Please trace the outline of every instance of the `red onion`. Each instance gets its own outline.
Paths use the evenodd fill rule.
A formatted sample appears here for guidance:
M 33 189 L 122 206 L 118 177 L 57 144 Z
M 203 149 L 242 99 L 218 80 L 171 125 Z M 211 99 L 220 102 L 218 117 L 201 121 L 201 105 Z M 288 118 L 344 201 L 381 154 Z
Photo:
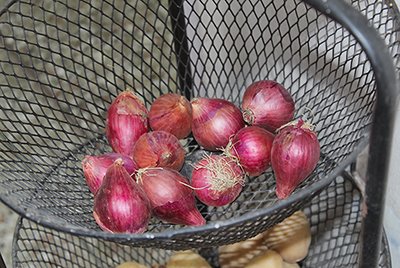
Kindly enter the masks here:
M 278 128 L 292 120 L 294 115 L 295 107 L 294 101 L 288 91 L 281 85 L 274 81 L 268 80 L 263 80 L 251 84 L 245 91 L 242 103 L 243 117 L 247 124 L 263 127 L 272 132 L 273 132 Z
M 143 232 L 147 229 L 148 223 L 151 217 L 151 210 L 149 201 L 143 191 L 132 178 L 123 166 L 123 159 L 117 159 L 108 169 L 102 184 L 94 198 L 94 210 L 93 214 L 97 223 L 103 230 L 115 233 L 139 233 Z
M 223 155 L 207 155 L 195 164 L 192 175 L 191 184 L 198 199 L 205 204 L 211 206 L 224 206 L 234 201 L 240 193 L 244 184 L 244 172 L 234 159 Z
M 240 129 L 232 139 L 228 145 L 226 149 L 227 153 L 237 158 L 244 171 L 248 173 L 248 175 L 253 176 L 257 176 L 265 172 L 270 165 L 271 157 L 271 151 L 274 135 L 268 131 L 262 128 L 255 126 L 251 126 Z
M 271 160 L 272 168 L 275 174 L 276 180 L 276 193 L 279 199 L 283 199 L 289 196 L 294 190 L 306 177 L 310 175 L 317 165 L 320 155 L 320 146 L 315 132 L 312 131 L 310 125 L 301 119 L 300 118 L 297 122 L 282 128 L 276 136 L 273 142 L 271 154 L 272 156 Z
M 174 135 L 179 139 L 183 139 L 189 135 L 191 131 L 192 119 L 192 110 L 190 102 L 183 96 L 176 94 L 172 93 L 168 93 L 161 96 L 154 101 L 151 106 L 149 114 L 149 119 L 150 127 L 154 130 L 160 130 L 168 132 Z
M 225 147 L 229 143 L 229 138 L 242 128 L 245 126 L 240 110 L 232 103 L 226 100 L 221 99 L 197 98 L 192 100 L 193 117 L 192 128 L 193 135 L 198 144 L 208 150 L 214 151 Z
M 141 136 L 136 143 L 133 150 L 133 158 L 134 160 L 140 168 L 151 167 L 168 167 L 176 170 L 180 170 L 184 163 L 185 151 L 177 138 L 173 135 L 167 132 L 163 131 L 152 131 Z
M 149 199 L 153 212 L 153 214 L 162 220 L 170 223 L 196 226 L 205 224 L 205 220 L 196 207 L 196 202 L 193 191 L 190 187 L 189 181 L 178 172 L 174 170 L 166 168 L 146 168 L 138 171 L 136 175 L 136 179 L 138 183 L 146 193 Z
M 82 162 L 82 166 L 84 173 L 85 179 L 90 191 L 95 194 L 100 187 L 107 170 L 118 158 L 121 158 L 123 162 L 123 166 L 129 174 L 133 174 L 137 170 L 137 166 L 135 162 L 130 158 L 117 153 L 107 153 L 102 155 L 86 155 Z
M 107 113 L 106 130 L 106 134 L 108 141 L 114 152 L 120 153 L 131 157 L 134 144 L 138 140 L 140 136 L 148 131 L 148 121 L 147 116 L 148 112 L 146 108 L 139 98 L 129 91 L 125 91 L 120 93 L 110 106 Z

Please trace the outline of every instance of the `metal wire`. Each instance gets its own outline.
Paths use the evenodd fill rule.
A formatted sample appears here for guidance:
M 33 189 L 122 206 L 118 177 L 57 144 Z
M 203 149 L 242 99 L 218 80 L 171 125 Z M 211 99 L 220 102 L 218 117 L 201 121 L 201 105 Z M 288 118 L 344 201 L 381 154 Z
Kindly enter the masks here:
M 13 246 L 13 257 L 14 267 L 88 267 L 114 267 L 124 262 L 133 260 L 145 265 L 150 266 L 165 264 L 174 252 L 170 250 L 135 248 L 103 240 L 73 235 L 46 228 L 26 219 L 21 218 L 16 230 Z M 334 267 L 357 267 L 359 257 L 358 250 L 360 244 L 361 218 L 361 195 L 347 174 L 339 177 L 325 190 L 304 207 L 304 211 L 310 222 L 312 234 L 312 241 L 308 255 L 301 263 L 302 268 L 308 267 L 312 268 L 319 267 L 323 268 Z M 385 236 L 381 248 L 379 268 L 391 268 L 390 254 Z M 219 256 L 215 257 L 211 250 L 202 255 L 208 260 L 212 260 L 213 267 L 218 267 L 218 260 Z
M 137 246 L 178 249 L 230 243 L 250 237 L 282 220 L 300 208 L 328 184 L 345 163 L 351 161 L 367 142 L 375 100 L 375 84 L 374 75 L 367 57 L 352 35 L 340 25 L 299 1 L 185 1 L 181 7 L 175 2 L 147 0 L 111 1 L 70 0 L 66 1 L 23 0 L 10 4 L 0 17 L 0 163 L 0 199 L 25 217 L 52 228 L 82 235 L 98 237 Z M 131 87 L 145 102 L 148 107 L 158 95 L 168 92 L 178 92 L 191 97 L 202 96 L 225 98 L 239 105 L 246 86 L 257 79 L 274 79 L 288 88 L 296 103 L 297 116 L 312 117 L 321 144 L 322 158 L 315 171 L 288 200 L 278 201 L 274 193 L 274 177 L 271 171 L 249 181 L 240 197 L 231 205 L 221 208 L 201 208 L 209 224 L 204 227 L 190 228 L 167 224 L 154 220 L 145 235 L 113 235 L 100 231 L 92 216 L 93 197 L 85 184 L 80 162 L 86 154 L 98 154 L 111 151 L 104 137 L 105 114 L 108 106 L 118 93 Z M 388 45 L 396 66 L 399 70 L 399 32 L 395 6 L 382 2 L 366 0 L 352 2 L 380 32 Z M 189 162 L 199 147 L 189 138 L 186 142 Z M 187 44 L 183 45 L 181 38 L 176 38 L 176 32 L 187 34 Z M 186 29 L 182 29 L 179 19 L 183 14 Z M 171 16 L 171 4 L 175 11 Z

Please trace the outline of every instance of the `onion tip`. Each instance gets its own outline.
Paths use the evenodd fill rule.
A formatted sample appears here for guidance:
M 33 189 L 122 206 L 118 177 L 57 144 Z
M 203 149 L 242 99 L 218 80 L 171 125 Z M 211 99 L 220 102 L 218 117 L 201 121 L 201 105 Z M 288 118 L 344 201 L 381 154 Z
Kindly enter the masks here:
M 244 121 L 248 124 L 251 125 L 253 125 L 255 117 L 254 118 L 254 113 L 249 109 L 245 109 L 242 114 L 243 116 Z

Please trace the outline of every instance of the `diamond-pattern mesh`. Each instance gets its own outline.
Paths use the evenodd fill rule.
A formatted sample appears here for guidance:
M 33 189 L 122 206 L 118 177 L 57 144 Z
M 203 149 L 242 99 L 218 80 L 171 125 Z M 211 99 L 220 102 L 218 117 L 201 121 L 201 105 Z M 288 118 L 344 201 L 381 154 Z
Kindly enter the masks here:
M 248 238 L 280 221 L 301 207 L 333 179 L 332 174 L 351 162 L 366 142 L 372 118 L 375 95 L 374 75 L 366 55 L 352 35 L 340 25 L 298 0 L 276 1 L 234 0 L 208 1 L 204 0 L 172 1 L 139 0 L 115 1 L 68 0 L 64 1 L 38 0 L 17 0 L 0 14 L 0 161 L 0 199 L 28 218 L 59 230 L 103 238 L 135 245 L 181 249 L 209 244 L 218 245 Z M 93 197 L 86 186 L 81 168 L 81 161 L 86 154 L 98 154 L 111 151 L 104 136 L 105 115 L 108 106 L 118 93 L 129 87 L 142 98 L 147 106 L 159 95 L 168 92 L 178 92 L 190 98 L 201 96 L 225 98 L 239 105 L 246 86 L 258 79 L 275 79 L 287 88 L 295 99 L 297 116 L 308 117 L 315 125 L 321 145 L 322 157 L 314 173 L 297 188 L 291 201 L 278 201 L 274 193 L 274 176 L 270 170 L 264 175 L 248 180 L 245 188 L 238 200 L 223 208 L 199 206 L 209 224 L 204 227 L 191 229 L 152 220 L 147 233 L 142 235 L 111 235 L 100 230 L 92 216 Z M 378 30 L 388 45 L 397 69 L 399 69 L 399 33 L 395 6 L 380 1 L 365 0 L 352 2 Z M 184 141 L 189 163 L 199 148 L 191 137 Z
M 18 226 L 13 246 L 13 260 L 16 267 L 114 267 L 121 263 L 134 260 L 149 267 L 156 264 L 164 265 L 174 251 L 167 250 L 144 248 L 136 248 L 98 239 L 78 236 L 73 235 L 46 228 L 26 219 L 21 219 Z M 347 174 L 343 177 L 339 177 L 329 186 L 304 207 L 304 211 L 310 222 L 312 233 L 312 241 L 308 255 L 301 263 L 301 267 L 316 268 L 356 267 L 359 256 L 358 251 L 360 245 L 361 217 L 361 196 L 359 191 L 354 185 Z M 391 268 L 390 255 L 385 235 L 383 237 L 382 247 L 380 255 L 379 268 Z M 213 264 L 213 267 L 218 267 L 218 251 L 200 249 L 200 253 Z

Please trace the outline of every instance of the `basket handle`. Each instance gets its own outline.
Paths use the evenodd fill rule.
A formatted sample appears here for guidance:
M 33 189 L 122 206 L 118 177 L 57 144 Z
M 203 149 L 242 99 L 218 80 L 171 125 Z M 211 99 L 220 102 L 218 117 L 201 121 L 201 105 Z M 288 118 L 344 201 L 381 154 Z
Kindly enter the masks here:
M 356 39 L 364 49 L 374 72 L 377 88 L 377 94 L 370 137 L 369 154 L 366 181 L 366 194 L 367 214 L 362 223 L 361 242 L 359 263 L 359 267 L 365 268 L 376 267 L 378 266 L 380 248 L 380 243 L 382 236 L 382 224 L 384 211 L 385 197 L 388 174 L 393 132 L 399 94 L 397 86 L 397 82 L 392 59 L 384 42 L 378 33 L 364 16 L 353 7 L 341 0 L 303 0 L 303 1 L 329 17 L 342 24 Z

